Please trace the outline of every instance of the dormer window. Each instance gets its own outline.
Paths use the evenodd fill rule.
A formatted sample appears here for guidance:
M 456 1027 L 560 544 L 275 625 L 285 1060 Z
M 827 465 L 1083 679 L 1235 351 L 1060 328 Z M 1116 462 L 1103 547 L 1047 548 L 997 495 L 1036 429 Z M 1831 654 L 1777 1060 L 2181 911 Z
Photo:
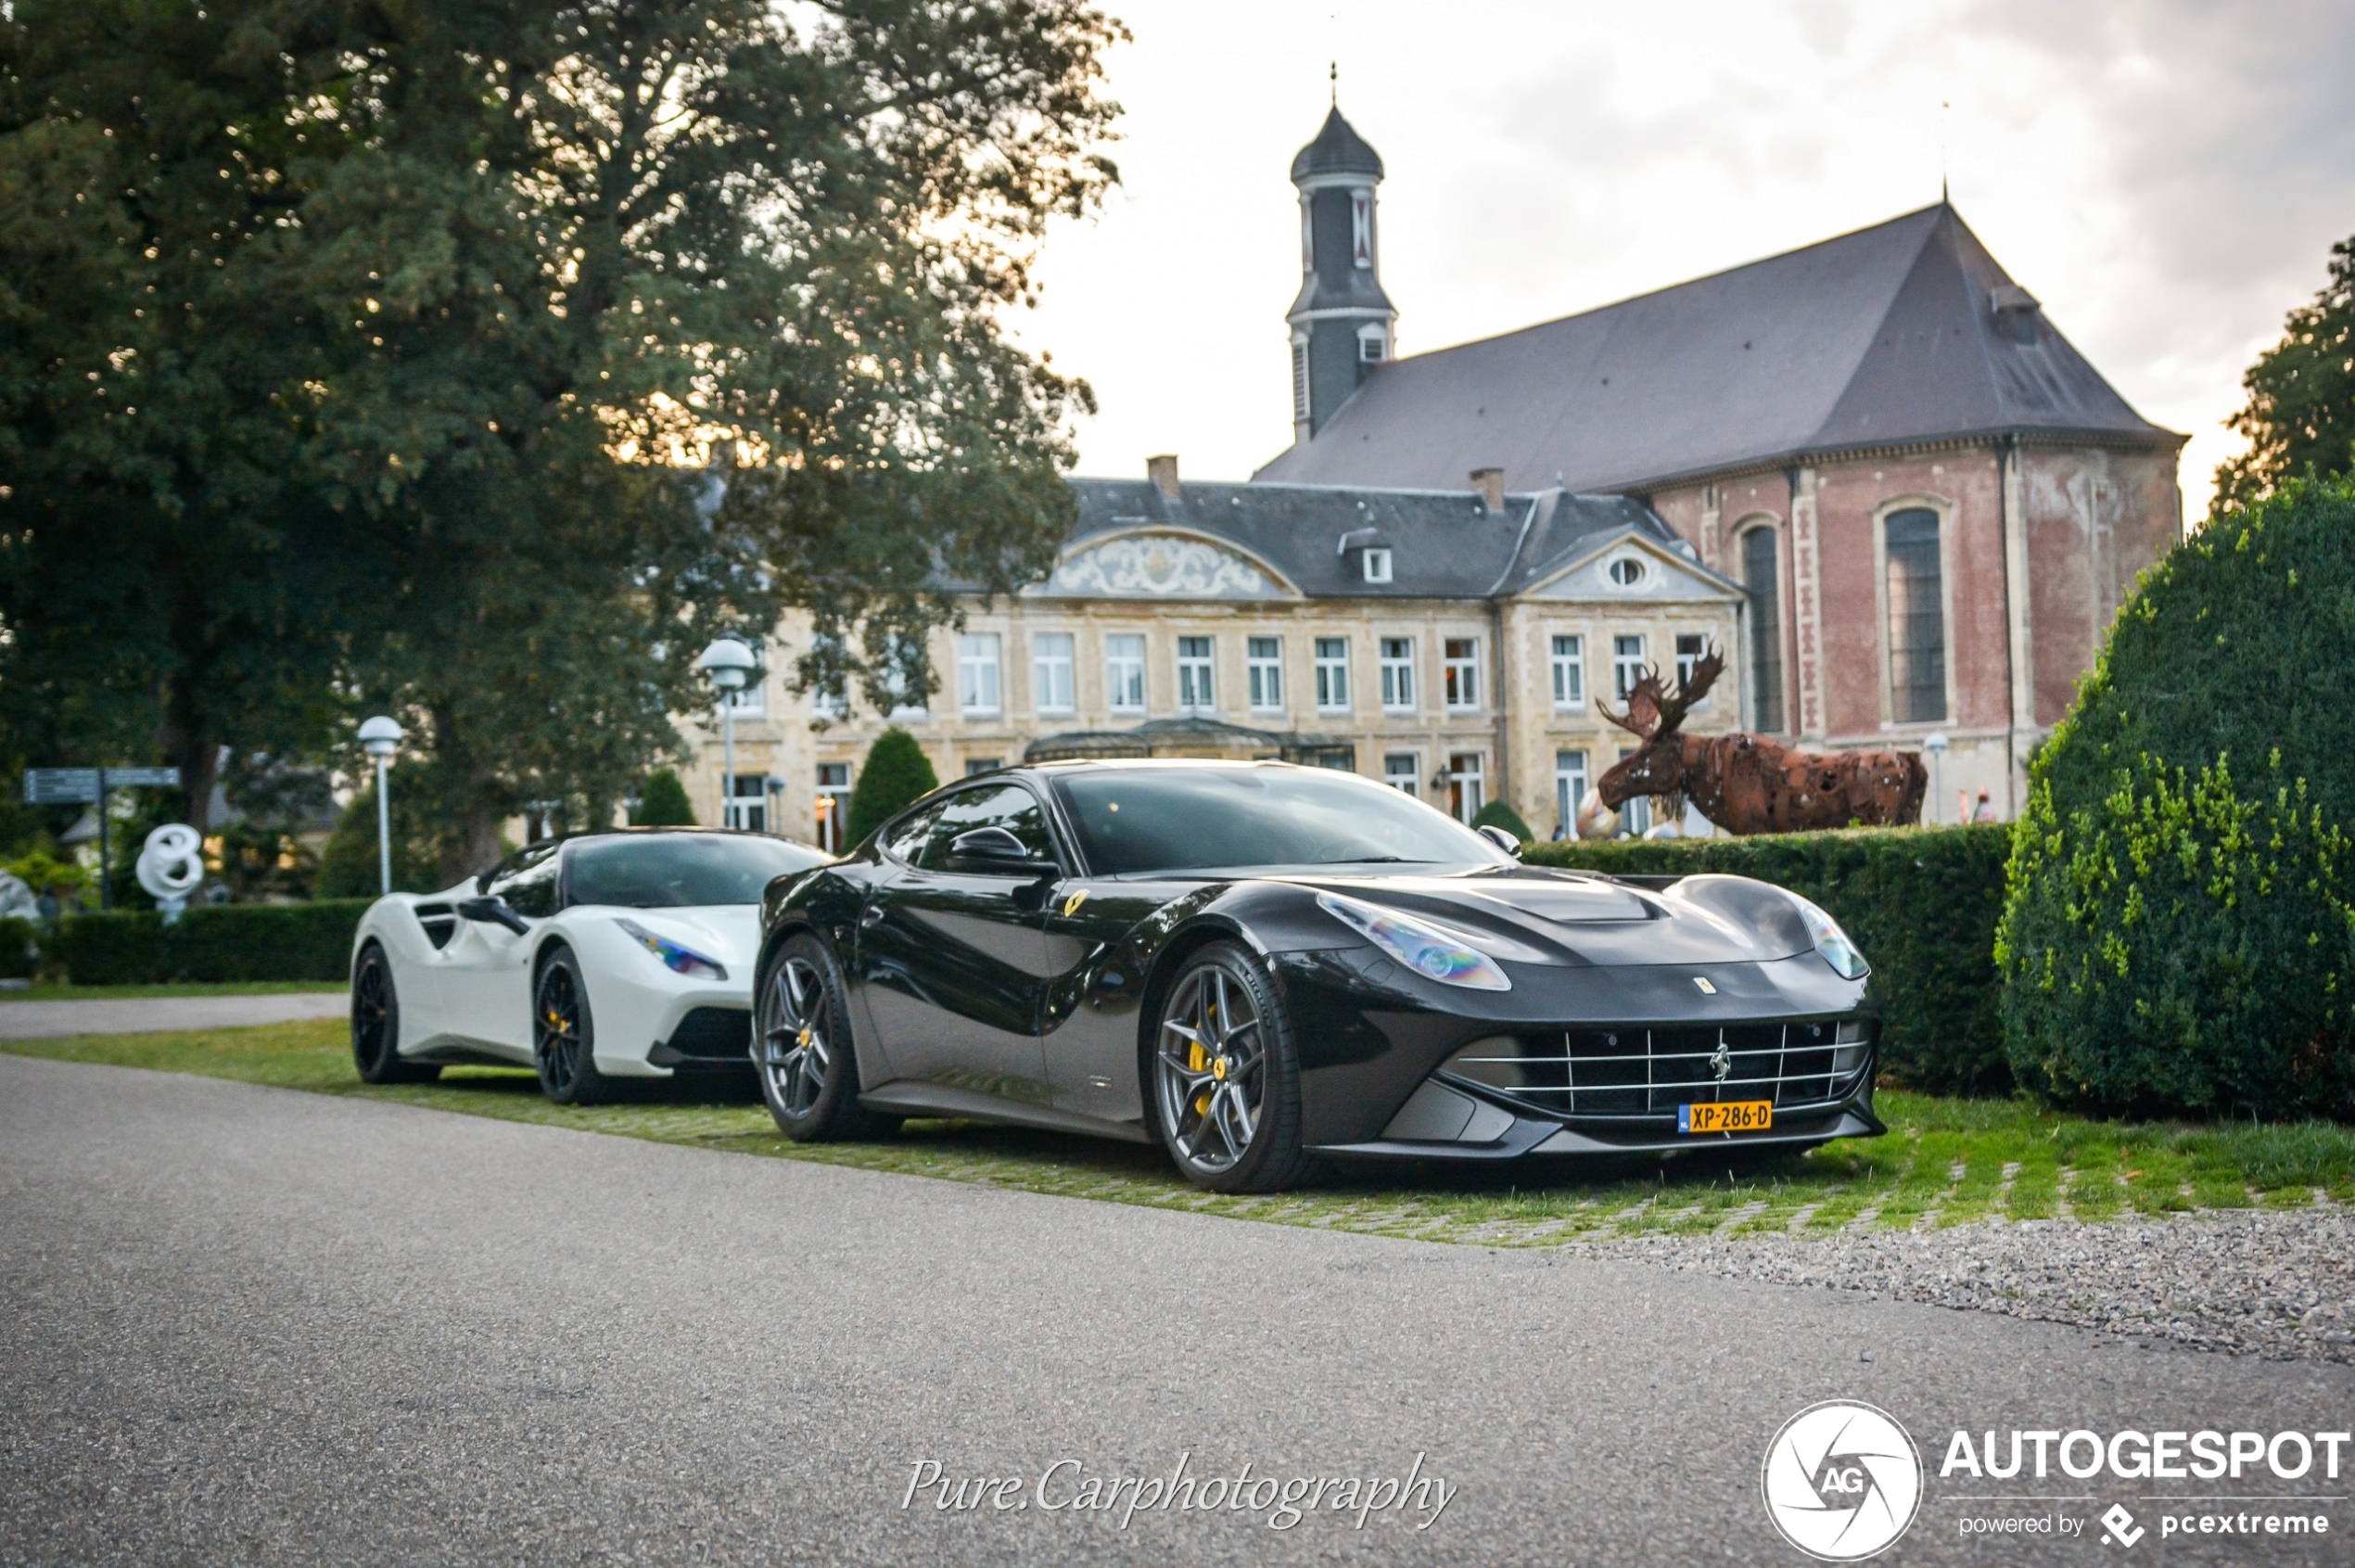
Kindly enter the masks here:
M 1623 556 L 1612 561 L 1608 567 L 1608 577 L 1615 586 L 1624 589 L 1632 589 L 1643 583 L 1647 575 L 1646 565 L 1639 557 Z
M 1389 547 L 1370 546 L 1363 551 L 1363 573 L 1366 583 L 1387 584 L 1393 580 L 1393 553 Z
M 1386 335 L 1380 327 L 1362 329 L 1358 336 L 1359 361 L 1363 363 L 1379 363 L 1386 358 Z

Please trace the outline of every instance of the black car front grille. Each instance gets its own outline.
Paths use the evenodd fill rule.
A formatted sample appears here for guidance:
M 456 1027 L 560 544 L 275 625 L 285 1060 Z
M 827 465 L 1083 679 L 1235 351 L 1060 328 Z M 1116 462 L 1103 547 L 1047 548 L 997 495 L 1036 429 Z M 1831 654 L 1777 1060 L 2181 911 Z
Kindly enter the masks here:
M 1873 1029 L 1867 1019 L 1826 1019 L 1799 1022 L 1704 1026 L 1581 1028 L 1483 1039 L 1458 1052 L 1441 1069 L 1537 1111 L 1578 1117 L 1673 1117 L 1683 1103 L 1769 1100 L 1777 1110 L 1827 1106 L 1852 1093 L 1871 1060 Z
M 749 1062 L 752 1015 L 744 1010 L 700 1006 L 689 1012 L 673 1032 L 667 1045 L 681 1057 L 695 1061 Z

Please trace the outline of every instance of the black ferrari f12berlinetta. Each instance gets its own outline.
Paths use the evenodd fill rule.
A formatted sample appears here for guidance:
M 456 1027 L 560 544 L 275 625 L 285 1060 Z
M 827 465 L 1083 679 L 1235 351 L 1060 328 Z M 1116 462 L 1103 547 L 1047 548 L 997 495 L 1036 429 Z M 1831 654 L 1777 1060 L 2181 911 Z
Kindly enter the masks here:
M 1134 760 L 1039 764 L 961 781 L 909 807 L 843 860 L 772 882 L 765 897 L 752 1050 L 769 1107 L 786 1134 L 803 1140 L 872 1136 L 910 1116 L 975 1118 L 1162 1144 L 1189 1180 L 1216 1191 L 1269 1191 L 1300 1181 L 1324 1156 L 1485 1161 L 1731 1147 L 1801 1148 L 1884 1130 L 1871 1109 L 1878 1016 L 1865 960 L 1827 913 L 1789 891 L 1742 876 L 1695 875 L 1654 885 L 1521 864 L 1505 834 L 1474 830 L 1395 789 L 1348 773 L 1269 762 Z

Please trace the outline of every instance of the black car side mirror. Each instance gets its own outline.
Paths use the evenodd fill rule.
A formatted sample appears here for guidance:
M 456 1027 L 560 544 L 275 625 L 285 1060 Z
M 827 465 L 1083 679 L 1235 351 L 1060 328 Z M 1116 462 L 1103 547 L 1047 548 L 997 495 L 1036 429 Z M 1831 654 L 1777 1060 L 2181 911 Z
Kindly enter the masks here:
M 1034 854 L 1014 834 L 1002 826 L 986 825 L 959 834 L 949 844 L 948 860 L 951 868 L 1011 874 L 1055 870 L 1055 861 Z
M 1484 824 L 1473 830 L 1491 843 L 1519 860 L 1521 855 L 1521 845 L 1520 840 L 1508 830 L 1494 824 Z
M 495 896 L 482 896 L 461 900 L 456 906 L 456 914 L 469 921 L 502 924 L 517 935 L 527 935 L 530 928 L 528 922 L 509 906 L 503 898 Z

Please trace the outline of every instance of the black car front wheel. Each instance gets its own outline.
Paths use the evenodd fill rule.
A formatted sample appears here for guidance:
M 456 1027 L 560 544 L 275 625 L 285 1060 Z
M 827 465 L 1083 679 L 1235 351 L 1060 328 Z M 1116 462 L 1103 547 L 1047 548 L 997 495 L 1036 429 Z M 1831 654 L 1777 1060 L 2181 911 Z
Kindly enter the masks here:
M 1158 1130 L 1175 1163 L 1191 1183 L 1212 1191 L 1234 1192 L 1278 1191 L 1306 1179 L 1315 1163 L 1303 1145 L 1299 1067 L 1291 1025 L 1278 988 L 1255 957 L 1237 944 L 1221 941 L 1202 949 L 1188 959 L 1169 987 L 1157 1026 L 1151 1071 Z
M 818 937 L 806 932 L 787 937 L 770 959 L 755 1009 L 753 1052 L 763 1096 L 780 1129 L 797 1141 L 814 1141 L 874 1137 L 895 1130 L 900 1120 L 866 1110 L 858 1103 L 859 1072 L 844 985 L 832 953 Z
M 351 1001 L 351 1041 L 356 1070 L 364 1083 L 376 1084 L 423 1082 L 439 1078 L 439 1065 L 404 1061 L 399 1054 L 399 1002 L 389 961 L 381 946 L 372 939 L 363 950 L 354 969 Z
M 554 1104 L 592 1105 L 608 1096 L 608 1081 L 595 1064 L 593 1021 L 584 975 L 578 960 L 568 948 L 558 948 L 542 962 L 534 988 L 534 1060 L 544 1096 Z

